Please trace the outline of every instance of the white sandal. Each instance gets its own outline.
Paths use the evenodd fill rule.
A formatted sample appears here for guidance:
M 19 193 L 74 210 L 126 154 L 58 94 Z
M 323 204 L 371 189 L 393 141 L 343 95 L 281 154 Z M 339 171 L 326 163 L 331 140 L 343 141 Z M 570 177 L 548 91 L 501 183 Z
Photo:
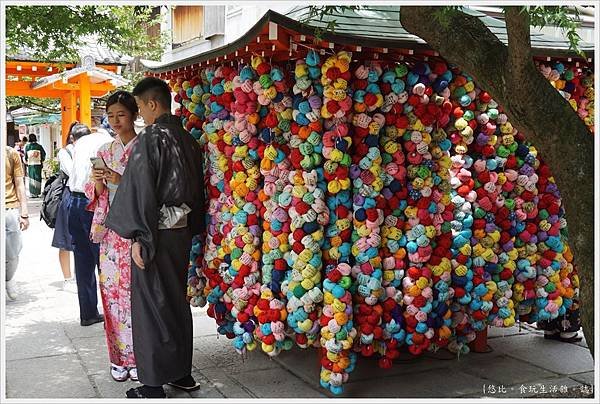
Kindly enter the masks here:
M 132 381 L 138 381 L 138 375 L 136 366 L 128 369 L 129 377 Z
M 127 368 L 120 366 L 112 364 L 111 365 L 111 375 L 114 380 L 118 382 L 122 382 L 127 380 L 129 376 L 129 374 Z

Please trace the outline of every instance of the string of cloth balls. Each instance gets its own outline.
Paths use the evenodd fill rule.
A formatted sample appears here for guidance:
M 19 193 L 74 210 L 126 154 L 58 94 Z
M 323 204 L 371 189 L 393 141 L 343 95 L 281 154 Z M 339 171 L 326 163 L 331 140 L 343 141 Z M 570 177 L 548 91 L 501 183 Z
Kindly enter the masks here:
M 508 120 L 501 107 L 466 74 L 442 61 L 406 63 L 352 62 L 348 53 L 341 52 L 325 58 L 310 50 L 305 58 L 279 66 L 257 56 L 243 67 L 210 67 L 171 81 L 183 125 L 204 147 L 207 208 L 207 232 L 195 237 L 190 257 L 188 297 L 192 306 L 208 306 L 208 315 L 216 321 L 218 333 L 228 337 L 239 354 L 258 348 L 272 357 L 295 346 L 321 349 L 320 385 L 338 395 L 356 365 L 358 356 L 378 355 L 379 367 L 389 368 L 404 348 L 414 355 L 443 348 L 458 354 L 469 353 L 469 344 L 486 326 L 510 327 L 517 321 L 530 323 L 557 318 L 578 307 L 579 280 L 567 239 L 567 226 L 559 192 L 550 171 L 536 150 Z M 558 62 L 552 65 L 537 63 L 540 71 L 565 98 L 593 132 L 594 101 L 593 72 Z

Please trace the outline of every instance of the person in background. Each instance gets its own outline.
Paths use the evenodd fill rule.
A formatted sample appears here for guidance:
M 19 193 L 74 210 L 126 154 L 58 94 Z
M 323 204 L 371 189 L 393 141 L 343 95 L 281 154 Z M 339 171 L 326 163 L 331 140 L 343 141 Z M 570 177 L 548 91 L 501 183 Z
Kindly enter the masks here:
M 29 226 L 29 219 L 26 194 L 23 179 L 23 168 L 19 153 L 11 147 L 6 146 L 5 167 L 5 259 L 6 292 L 7 296 L 10 300 L 16 300 L 17 294 L 15 283 L 13 278 L 18 267 L 19 255 L 22 248 L 22 240 L 21 231 L 26 230 Z
M 131 241 L 123 238 L 113 231 L 104 227 L 104 221 L 109 211 L 136 138 L 133 121 L 137 118 L 138 108 L 134 97 L 126 91 L 117 91 L 108 98 L 106 108 L 110 125 L 116 133 L 115 140 L 100 147 L 97 155 L 106 164 L 106 168 L 92 168 L 92 177 L 85 187 L 85 193 L 91 204 L 87 207 L 94 212 L 90 236 L 92 241 L 100 244 L 100 271 L 99 282 L 103 307 L 106 338 L 111 366 L 110 372 L 114 381 L 137 380 L 137 371 L 134 354 L 131 321 Z
M 15 149 L 20 155 L 22 164 L 25 168 L 25 146 L 28 140 L 27 136 L 22 137 L 24 138 L 18 140 L 15 144 L 14 150 Z
M 64 189 L 59 207 L 56 216 L 56 222 L 53 235 L 52 246 L 59 249 L 59 260 L 63 277 L 63 281 L 62 290 L 76 293 L 76 287 L 75 280 L 71 272 L 71 262 L 70 257 L 71 253 L 74 249 L 73 241 L 69 231 L 68 221 L 69 215 L 69 205 L 71 194 L 67 184 Z M 67 182 L 71 174 L 73 166 L 73 140 L 72 136 L 68 136 L 68 144 L 57 152 L 57 158 L 59 162 L 59 169 L 65 177 L 66 175 Z M 73 122 L 70 127 L 69 132 L 77 122 Z
M 21 139 L 20 144 L 21 148 L 22 146 L 22 151 L 21 160 L 23 167 L 24 175 L 23 179 L 25 187 L 27 188 L 27 182 L 28 184 L 27 177 L 27 164 L 25 160 L 25 148 L 29 141 L 27 136 L 25 136 Z M 27 194 L 27 189 L 26 192 Z
M 37 142 L 37 138 L 35 134 L 29 134 L 29 142 L 25 147 L 25 160 L 27 164 L 27 170 L 29 181 L 29 191 L 32 198 L 39 198 L 41 193 L 42 169 L 44 160 L 45 162 L 46 153 L 43 147 Z
M 171 114 L 171 97 L 169 85 L 160 79 L 149 77 L 140 81 L 133 90 L 141 115 L 148 126 L 138 136 L 138 140 L 132 151 L 104 225 L 124 238 L 133 239 L 131 250 L 132 260 L 131 310 L 134 347 L 139 379 L 144 385 L 127 390 L 126 396 L 130 398 L 162 398 L 166 396 L 162 385 L 168 384 L 184 391 L 197 390 L 200 386 L 191 376 L 193 336 L 191 310 L 186 298 L 188 261 L 193 235 L 200 233 L 204 218 L 204 194 L 201 148 L 192 136 L 183 129 L 180 119 Z
M 99 265 L 99 245 L 90 240 L 90 235 L 93 213 L 85 209 L 90 203 L 84 192 L 85 185 L 89 180 L 91 173 L 91 158 L 96 156 L 101 146 L 114 140 L 103 130 L 93 134 L 87 126 L 77 123 L 71 129 L 70 134 L 73 138 L 74 143 L 73 154 L 73 167 L 67 184 L 70 190 L 68 222 L 69 232 L 73 240 L 74 248 L 75 275 L 79 302 L 81 326 L 87 326 L 104 321 L 104 317 L 97 310 L 97 285 L 95 270 Z

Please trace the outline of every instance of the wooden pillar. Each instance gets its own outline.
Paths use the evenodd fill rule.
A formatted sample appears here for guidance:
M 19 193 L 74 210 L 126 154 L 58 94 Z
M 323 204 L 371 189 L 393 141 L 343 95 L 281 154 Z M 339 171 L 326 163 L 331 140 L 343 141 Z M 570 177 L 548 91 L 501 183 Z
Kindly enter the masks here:
M 76 93 L 73 91 L 69 91 L 64 93 L 61 97 L 61 132 L 62 146 L 65 146 L 67 142 L 69 128 L 72 123 L 77 120 L 77 110 Z
M 492 351 L 492 349 L 487 343 L 487 334 L 488 328 L 487 326 L 482 330 L 476 332 L 476 338 L 469 345 L 471 352 L 480 353 L 487 353 Z
M 79 76 L 79 120 L 79 121 L 91 128 L 91 93 L 89 76 L 87 74 L 83 74 Z

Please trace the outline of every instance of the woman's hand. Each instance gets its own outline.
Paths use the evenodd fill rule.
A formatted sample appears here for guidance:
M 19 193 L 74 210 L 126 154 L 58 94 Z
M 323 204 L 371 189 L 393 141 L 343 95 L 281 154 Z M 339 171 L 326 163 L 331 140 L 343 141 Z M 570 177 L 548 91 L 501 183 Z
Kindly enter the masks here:
M 109 169 L 106 169 L 104 173 L 104 178 L 109 182 L 113 184 L 118 184 L 120 183 L 121 175 L 116 172 Z
M 97 183 L 102 183 L 105 177 L 105 170 L 103 169 L 97 169 L 93 168 L 92 170 L 92 174 L 91 176 L 93 181 Z

